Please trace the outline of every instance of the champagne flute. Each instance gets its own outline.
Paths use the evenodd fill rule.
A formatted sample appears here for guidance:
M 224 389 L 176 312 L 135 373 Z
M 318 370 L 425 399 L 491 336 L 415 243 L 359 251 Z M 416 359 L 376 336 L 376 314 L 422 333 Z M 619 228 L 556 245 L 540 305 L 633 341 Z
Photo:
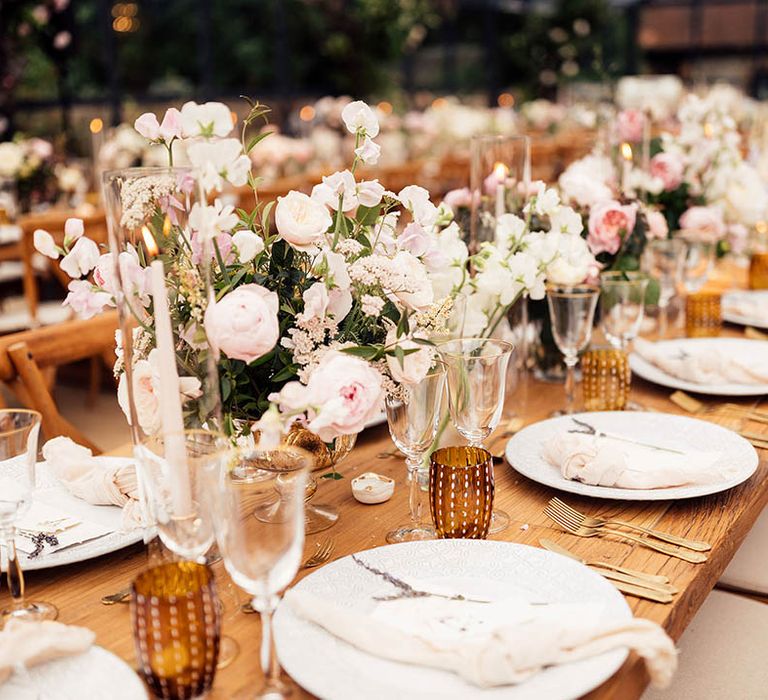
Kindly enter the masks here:
M 35 486 L 35 473 L 41 416 L 37 411 L 21 409 L 2 409 L 0 413 L 0 541 L 5 547 L 6 574 L 11 597 L 11 606 L 0 611 L 0 620 L 3 624 L 11 618 L 31 620 L 55 620 L 59 612 L 52 604 L 44 602 L 27 602 L 24 597 L 25 584 L 16 544 L 16 527 L 20 518 L 30 507 Z
M 297 447 L 283 446 L 277 450 L 257 448 L 247 456 L 260 469 L 270 474 L 271 478 L 248 482 L 236 478 L 230 468 L 223 468 L 219 473 L 217 482 L 211 491 L 214 502 L 214 521 L 216 538 L 225 566 L 233 581 L 252 597 L 251 606 L 260 613 L 262 625 L 261 660 L 265 681 L 256 693 L 246 689 L 238 696 L 274 700 L 287 697 L 291 688 L 282 681 L 273 639 L 272 618 L 282 591 L 288 586 L 299 569 L 304 543 L 304 503 L 307 475 L 313 464 L 312 455 Z M 278 476 L 281 480 L 281 518 L 262 519 L 256 516 L 259 507 L 271 500 Z
M 385 400 L 386 415 L 391 436 L 398 449 L 406 455 L 406 462 L 409 484 L 409 502 L 411 523 L 401 526 L 387 534 L 386 540 L 390 543 L 431 539 L 436 539 L 436 531 L 432 526 L 421 523 L 422 515 L 421 490 L 418 481 L 418 471 L 426 453 L 434 441 L 440 420 L 442 397 L 445 381 L 445 366 L 440 362 L 418 383 L 401 384 L 399 395 L 388 395 Z
M 611 271 L 600 274 L 601 284 L 600 303 L 602 327 L 607 340 L 617 349 L 627 350 L 629 343 L 637 337 L 644 314 L 645 297 L 649 279 L 644 273 L 636 272 Z
M 547 298 L 554 340 L 564 357 L 566 368 L 566 379 L 565 383 L 566 403 L 565 413 L 570 414 L 574 411 L 575 377 L 575 368 L 578 361 L 578 355 L 589 344 L 599 291 L 597 287 L 591 285 L 551 286 L 547 288 Z
M 450 415 L 456 430 L 474 447 L 482 447 L 484 441 L 498 425 L 503 412 L 508 365 L 513 348 L 512 344 L 502 340 L 490 338 L 460 338 L 438 344 L 438 349 L 446 368 Z M 501 510 L 494 510 L 490 531 L 494 533 L 505 529 L 509 523 L 509 516 Z
M 668 330 L 668 306 L 682 279 L 685 257 L 685 241 L 678 239 L 662 239 L 651 241 L 647 244 L 641 260 L 641 267 L 649 276 L 655 278 L 659 285 L 659 336 L 664 337 Z

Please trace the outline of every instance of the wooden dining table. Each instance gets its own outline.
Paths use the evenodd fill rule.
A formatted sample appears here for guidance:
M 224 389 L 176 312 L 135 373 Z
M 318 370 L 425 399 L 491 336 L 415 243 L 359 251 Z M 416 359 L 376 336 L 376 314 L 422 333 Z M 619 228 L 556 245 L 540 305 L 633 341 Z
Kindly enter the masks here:
M 671 604 L 660 604 L 629 596 L 625 597 L 634 615 L 658 622 L 676 641 L 687 628 L 768 501 L 768 452 L 759 449 L 760 463 L 754 475 L 743 484 L 718 494 L 684 500 L 645 502 L 592 499 L 566 494 L 566 502 L 591 515 L 612 515 L 635 524 L 709 542 L 712 546 L 707 562 L 695 565 L 637 545 L 604 538 L 581 538 L 564 532 L 544 515 L 544 506 L 558 492 L 521 476 L 506 462 L 496 465 L 496 505 L 512 517 L 508 528 L 489 538 L 538 547 L 540 538 L 547 538 L 588 559 L 598 559 L 655 574 L 665 574 L 680 591 Z M 321 479 L 313 502 L 335 505 L 342 515 L 333 528 L 306 537 L 305 554 L 312 554 L 317 544 L 331 538 L 335 543 L 332 560 L 355 552 L 385 545 L 385 533 L 408 520 L 406 473 L 403 457 L 395 453 L 385 424 L 362 432 L 352 453 L 339 466 L 342 480 Z M 128 604 L 104 606 L 100 598 L 127 586 L 150 562 L 144 545 L 136 545 L 87 562 L 27 573 L 27 597 L 55 603 L 61 622 L 86 626 L 96 632 L 96 642 L 136 666 Z M 232 663 L 217 672 L 212 698 L 227 698 L 244 686 L 257 687 L 262 677 L 259 661 L 260 627 L 258 615 L 241 613 L 221 563 L 214 565 L 224 596 L 223 632 L 237 640 L 241 651 Z M 563 385 L 540 382 L 526 375 L 507 399 L 507 417 L 516 413 L 526 425 L 544 419 L 564 404 Z M 639 698 L 649 680 L 641 660 L 632 654 L 617 673 L 587 696 L 592 700 Z M 395 496 L 381 505 L 362 505 L 352 497 L 350 479 L 370 470 L 396 479 Z M 648 410 L 683 413 L 669 398 L 671 390 L 653 385 L 634 377 L 630 398 Z M 768 424 L 746 422 L 735 427 L 768 436 Z M 486 444 L 496 452 L 505 441 L 492 435 Z M 738 402 L 749 407 L 760 406 L 762 400 L 742 399 Z M 722 399 L 699 397 L 708 406 L 722 404 Z M 296 697 L 314 697 L 297 687 Z M 312 572 L 300 571 L 297 580 Z

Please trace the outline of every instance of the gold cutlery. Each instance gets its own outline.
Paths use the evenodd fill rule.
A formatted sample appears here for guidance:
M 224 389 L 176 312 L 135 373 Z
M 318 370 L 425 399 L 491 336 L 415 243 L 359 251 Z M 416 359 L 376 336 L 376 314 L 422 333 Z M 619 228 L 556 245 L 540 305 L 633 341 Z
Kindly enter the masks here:
M 748 338 L 758 340 L 768 340 L 768 334 L 762 331 L 756 329 L 752 327 L 747 326 L 744 330 L 745 336 Z
M 518 416 L 512 416 L 504 425 L 501 432 L 493 436 L 490 445 L 497 445 L 501 440 L 502 444 L 498 449 L 487 448 L 491 453 L 495 460 L 503 461 L 505 457 L 506 441 L 524 427 L 524 420 Z
M 721 412 L 722 413 L 731 413 L 738 417 L 745 418 L 756 422 L 760 422 L 768 424 L 768 412 L 759 411 L 732 403 L 725 403 L 713 406 L 708 406 L 691 396 L 682 391 L 676 391 L 668 397 L 675 404 L 687 412 L 696 415 L 701 415 Z
M 131 586 L 124 588 L 115 593 L 103 596 L 100 602 L 104 605 L 113 605 L 119 603 L 126 602 L 131 593 Z
M 738 434 L 746 439 L 755 447 L 763 449 L 768 449 L 768 434 L 761 434 L 748 431 L 739 431 Z
M 689 539 L 615 519 L 607 519 L 589 516 L 578 511 L 556 497 L 548 502 L 553 509 L 562 512 L 564 516 L 569 517 L 575 524 L 597 528 L 608 525 L 612 525 L 632 529 L 663 541 L 697 551 L 707 551 L 711 549 L 711 545 L 706 542 Z
M 609 564 L 607 568 L 599 563 L 591 563 L 565 548 L 560 546 L 548 539 L 543 538 L 538 541 L 544 548 L 555 553 L 571 558 L 581 563 L 597 573 L 610 580 L 622 582 L 656 591 L 673 595 L 677 593 L 678 589 L 666 582 L 653 581 L 644 576 L 638 576 L 637 573 L 624 573 L 616 571 Z
M 583 526 L 565 516 L 559 511 L 553 509 L 548 505 L 544 511 L 546 515 L 570 533 L 582 537 L 610 536 L 615 537 L 639 544 L 669 556 L 675 557 L 691 563 L 701 563 L 707 560 L 707 556 L 700 552 L 677 548 L 662 542 L 657 542 L 648 538 L 634 535 L 604 526 L 597 528 Z
M 617 581 L 610 581 L 619 591 L 632 596 L 649 600 L 660 603 L 667 604 L 673 602 L 673 598 L 672 594 L 652 590 L 638 586 Z

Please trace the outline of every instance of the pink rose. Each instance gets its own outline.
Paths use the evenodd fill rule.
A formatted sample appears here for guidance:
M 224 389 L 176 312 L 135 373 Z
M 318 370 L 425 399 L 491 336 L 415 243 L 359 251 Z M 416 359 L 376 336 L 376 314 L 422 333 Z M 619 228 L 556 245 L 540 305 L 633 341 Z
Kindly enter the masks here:
M 247 284 L 233 290 L 217 302 L 211 302 L 205 312 L 204 325 L 209 342 L 215 354 L 223 351 L 229 358 L 242 360 L 249 363 L 271 351 L 279 339 L 280 331 L 278 319 L 279 300 L 277 294 L 257 284 Z
M 96 291 L 92 284 L 86 280 L 74 280 L 69 283 L 68 288 L 69 292 L 63 304 L 73 309 L 77 315 L 84 319 L 90 318 L 102 312 L 105 307 L 113 303 L 111 295 L 105 292 L 100 291 Z
M 665 191 L 671 191 L 677 188 L 683 182 L 684 165 L 682 159 L 677 155 L 670 153 L 658 153 L 650 160 L 650 173 L 652 177 L 657 178 L 661 180 Z
M 142 136 L 151 141 L 157 140 L 160 136 L 160 125 L 155 114 L 147 112 L 138 117 L 134 123 L 134 129 Z
M 291 382 L 285 385 L 279 394 L 270 395 L 270 400 L 277 401 L 283 411 L 307 410 L 309 418 L 308 428 L 326 442 L 330 442 L 338 436 L 356 434 L 381 410 L 384 395 L 382 375 L 364 360 L 337 351 L 330 351 L 324 355 L 320 363 L 312 373 L 306 386 L 298 382 Z
M 667 220 L 663 214 L 657 210 L 648 210 L 645 214 L 647 225 L 646 237 L 649 239 L 663 239 L 667 238 L 669 231 Z
M 168 144 L 174 138 L 181 138 L 182 132 L 181 114 L 177 108 L 169 108 L 165 114 L 162 122 L 159 126 L 159 137 Z
M 645 115 L 639 110 L 628 109 L 620 112 L 617 117 L 617 127 L 619 140 L 624 142 L 637 143 L 643 141 L 643 135 L 646 119 Z
M 590 212 L 588 227 L 589 231 L 587 239 L 590 250 L 596 255 L 602 252 L 613 254 L 617 253 L 624 237 L 628 236 L 634 229 L 636 216 L 636 204 L 622 205 L 617 200 L 610 200 L 594 205 Z
M 720 239 L 725 233 L 725 226 L 722 213 L 719 209 L 713 207 L 697 206 L 693 206 L 684 212 L 679 221 L 680 229 L 705 239 L 710 240 Z

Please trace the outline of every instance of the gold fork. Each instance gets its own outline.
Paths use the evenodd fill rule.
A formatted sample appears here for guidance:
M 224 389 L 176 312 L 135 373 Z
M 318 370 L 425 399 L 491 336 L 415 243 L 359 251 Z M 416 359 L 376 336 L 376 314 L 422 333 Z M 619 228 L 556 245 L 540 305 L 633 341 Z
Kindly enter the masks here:
M 768 423 L 768 413 L 748 408 L 732 403 L 725 403 L 714 406 L 708 406 L 683 391 L 676 391 L 668 397 L 675 404 L 687 412 L 696 415 L 700 415 L 721 412 L 734 414 L 735 416 L 745 418 L 757 422 Z
M 577 520 L 572 519 L 561 512 L 553 509 L 548 505 L 544 511 L 546 515 L 570 533 L 582 537 L 611 536 L 640 544 L 655 551 L 693 563 L 701 563 L 707 560 L 707 556 L 701 552 L 691 551 L 676 548 L 664 543 L 655 541 L 642 537 L 612 529 L 605 526 L 598 528 L 593 528 L 580 525 Z
M 621 520 L 600 518 L 584 514 L 555 497 L 549 501 L 549 505 L 555 510 L 561 511 L 565 516 L 569 516 L 572 520 L 580 525 L 597 528 L 608 525 L 614 525 L 638 531 L 657 539 L 697 551 L 707 551 L 711 549 L 711 545 L 707 542 L 688 539 L 678 536 L 629 523 Z

